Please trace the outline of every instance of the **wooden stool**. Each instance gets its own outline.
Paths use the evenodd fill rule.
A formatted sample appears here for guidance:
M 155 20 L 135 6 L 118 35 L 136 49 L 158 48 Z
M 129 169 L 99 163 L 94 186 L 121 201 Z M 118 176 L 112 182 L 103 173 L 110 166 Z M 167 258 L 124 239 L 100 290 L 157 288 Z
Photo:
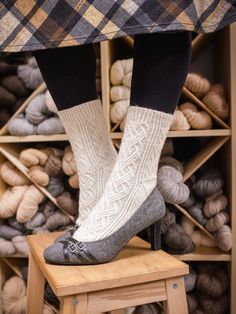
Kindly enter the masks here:
M 60 313 L 67 314 L 100 314 L 105 312 L 116 313 L 124 313 L 122 309 L 132 306 L 160 301 L 164 301 L 166 313 L 171 314 L 188 314 L 183 276 L 189 272 L 188 265 L 182 262 L 161 250 L 159 251 L 151 251 L 148 243 L 137 237 L 133 238 L 112 262 L 100 265 L 82 266 L 61 266 L 46 264 L 43 257 L 43 252 L 45 248 L 52 244 L 59 233 L 54 233 L 50 234 L 41 234 L 29 236 L 28 241 L 30 247 L 29 270 L 27 292 L 27 314 L 42 314 L 43 307 L 44 287 L 46 278 L 55 294 L 60 300 Z

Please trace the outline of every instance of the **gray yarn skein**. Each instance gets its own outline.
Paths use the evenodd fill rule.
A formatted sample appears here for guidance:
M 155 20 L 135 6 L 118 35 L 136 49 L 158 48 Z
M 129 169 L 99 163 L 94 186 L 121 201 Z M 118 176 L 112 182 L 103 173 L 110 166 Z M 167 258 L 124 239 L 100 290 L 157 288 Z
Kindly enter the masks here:
M 65 130 L 62 124 L 60 119 L 58 117 L 54 116 L 55 117 L 51 117 L 45 120 L 38 125 L 37 132 L 38 134 L 45 135 L 61 134 L 65 133 Z
M 23 234 L 22 232 L 10 226 L 5 225 L 1 225 L 0 228 L 0 237 L 5 239 L 7 240 L 11 240 L 13 237 L 18 236 L 22 236 Z
M 205 216 L 203 212 L 203 203 L 201 202 L 196 202 L 194 205 L 188 208 L 187 209 L 190 215 L 197 220 L 200 224 L 204 226 L 206 224 L 208 220 Z
M 195 287 L 197 278 L 197 273 L 192 269 L 190 269 L 189 274 L 185 275 L 184 277 L 184 281 L 186 292 L 192 291 Z
M 51 114 L 46 105 L 45 96 L 45 94 L 40 94 L 36 96 L 29 102 L 29 103 L 25 111 L 25 116 L 28 121 L 33 124 L 37 125 L 46 119 Z
M 31 58 L 26 65 L 22 65 L 18 66 L 17 70 L 17 74 L 19 78 L 23 81 L 26 87 L 30 89 L 35 89 L 43 82 L 43 78 L 41 73 L 37 65 L 35 58 Z
M 64 186 L 62 177 L 50 177 L 49 183 L 47 187 L 46 188 L 51 195 L 55 197 L 59 196 L 60 195 L 64 192 Z
M 16 216 L 14 216 L 9 218 L 8 217 L 7 221 L 9 225 L 13 228 L 22 232 L 26 231 L 25 230 L 25 228 L 24 224 L 19 223 L 16 219 Z
M 18 136 L 33 135 L 37 134 L 37 126 L 34 125 L 28 122 L 25 118 L 23 114 L 19 114 L 16 118 L 12 119 L 9 120 L 7 124 L 8 130 L 10 134 Z
M 25 224 L 26 229 L 30 230 L 34 230 L 34 229 L 43 225 L 46 221 L 46 219 L 43 213 L 39 212 L 38 212 L 30 219 L 32 220 L 30 220 L 26 223 Z

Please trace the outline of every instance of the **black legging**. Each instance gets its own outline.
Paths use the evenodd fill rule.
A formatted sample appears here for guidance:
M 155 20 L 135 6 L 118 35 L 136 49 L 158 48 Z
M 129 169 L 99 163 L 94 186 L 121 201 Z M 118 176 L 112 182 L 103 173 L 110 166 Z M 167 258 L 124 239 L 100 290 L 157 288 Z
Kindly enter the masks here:
M 189 69 L 191 57 L 191 32 L 178 32 L 176 33 L 157 33 L 145 35 L 136 35 L 134 38 L 134 64 L 133 68 L 130 105 L 153 109 L 169 113 L 173 113 L 178 103 L 185 80 Z M 34 54 L 47 86 L 54 100 L 58 110 L 66 109 L 92 100 L 97 99 L 96 84 L 96 61 L 94 51 L 92 45 L 84 45 L 71 47 L 35 51 Z

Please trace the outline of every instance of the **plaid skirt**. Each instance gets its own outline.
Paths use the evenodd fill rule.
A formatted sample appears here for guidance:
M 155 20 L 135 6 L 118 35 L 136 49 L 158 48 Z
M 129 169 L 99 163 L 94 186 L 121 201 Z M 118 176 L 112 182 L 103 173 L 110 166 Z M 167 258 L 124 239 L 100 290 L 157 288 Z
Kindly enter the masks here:
M 209 32 L 213 32 L 220 29 L 236 20 L 236 0 L 177 0 L 173 1 L 167 0 L 55 0 L 1 0 L 0 5 L 0 51 L 7 51 L 11 52 L 22 51 L 28 51 L 93 43 L 105 40 L 117 38 L 122 36 L 158 32 L 182 31 Z

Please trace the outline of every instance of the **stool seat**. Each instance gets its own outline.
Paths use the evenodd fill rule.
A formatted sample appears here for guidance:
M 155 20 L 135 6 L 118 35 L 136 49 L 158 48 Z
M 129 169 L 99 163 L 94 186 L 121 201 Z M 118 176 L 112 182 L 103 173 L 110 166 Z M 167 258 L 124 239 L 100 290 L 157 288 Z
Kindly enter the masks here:
M 33 269 L 35 272 L 35 264 L 40 270 L 41 274 L 46 278 L 55 294 L 60 297 L 85 294 L 112 289 L 125 287 L 130 286 L 130 287 L 145 283 L 145 284 L 158 281 L 160 290 L 165 288 L 165 280 L 169 278 L 181 277 L 189 272 L 188 265 L 184 263 L 172 256 L 161 250 L 157 251 L 150 250 L 150 245 L 145 241 L 137 237 L 132 238 L 114 260 L 106 264 L 94 265 L 69 266 L 59 265 L 52 265 L 45 263 L 43 256 L 44 249 L 53 243 L 55 239 L 61 233 L 52 233 L 48 234 L 42 234 L 32 235 L 27 237 L 30 249 L 31 257 L 34 261 L 34 266 L 30 265 L 29 273 Z

